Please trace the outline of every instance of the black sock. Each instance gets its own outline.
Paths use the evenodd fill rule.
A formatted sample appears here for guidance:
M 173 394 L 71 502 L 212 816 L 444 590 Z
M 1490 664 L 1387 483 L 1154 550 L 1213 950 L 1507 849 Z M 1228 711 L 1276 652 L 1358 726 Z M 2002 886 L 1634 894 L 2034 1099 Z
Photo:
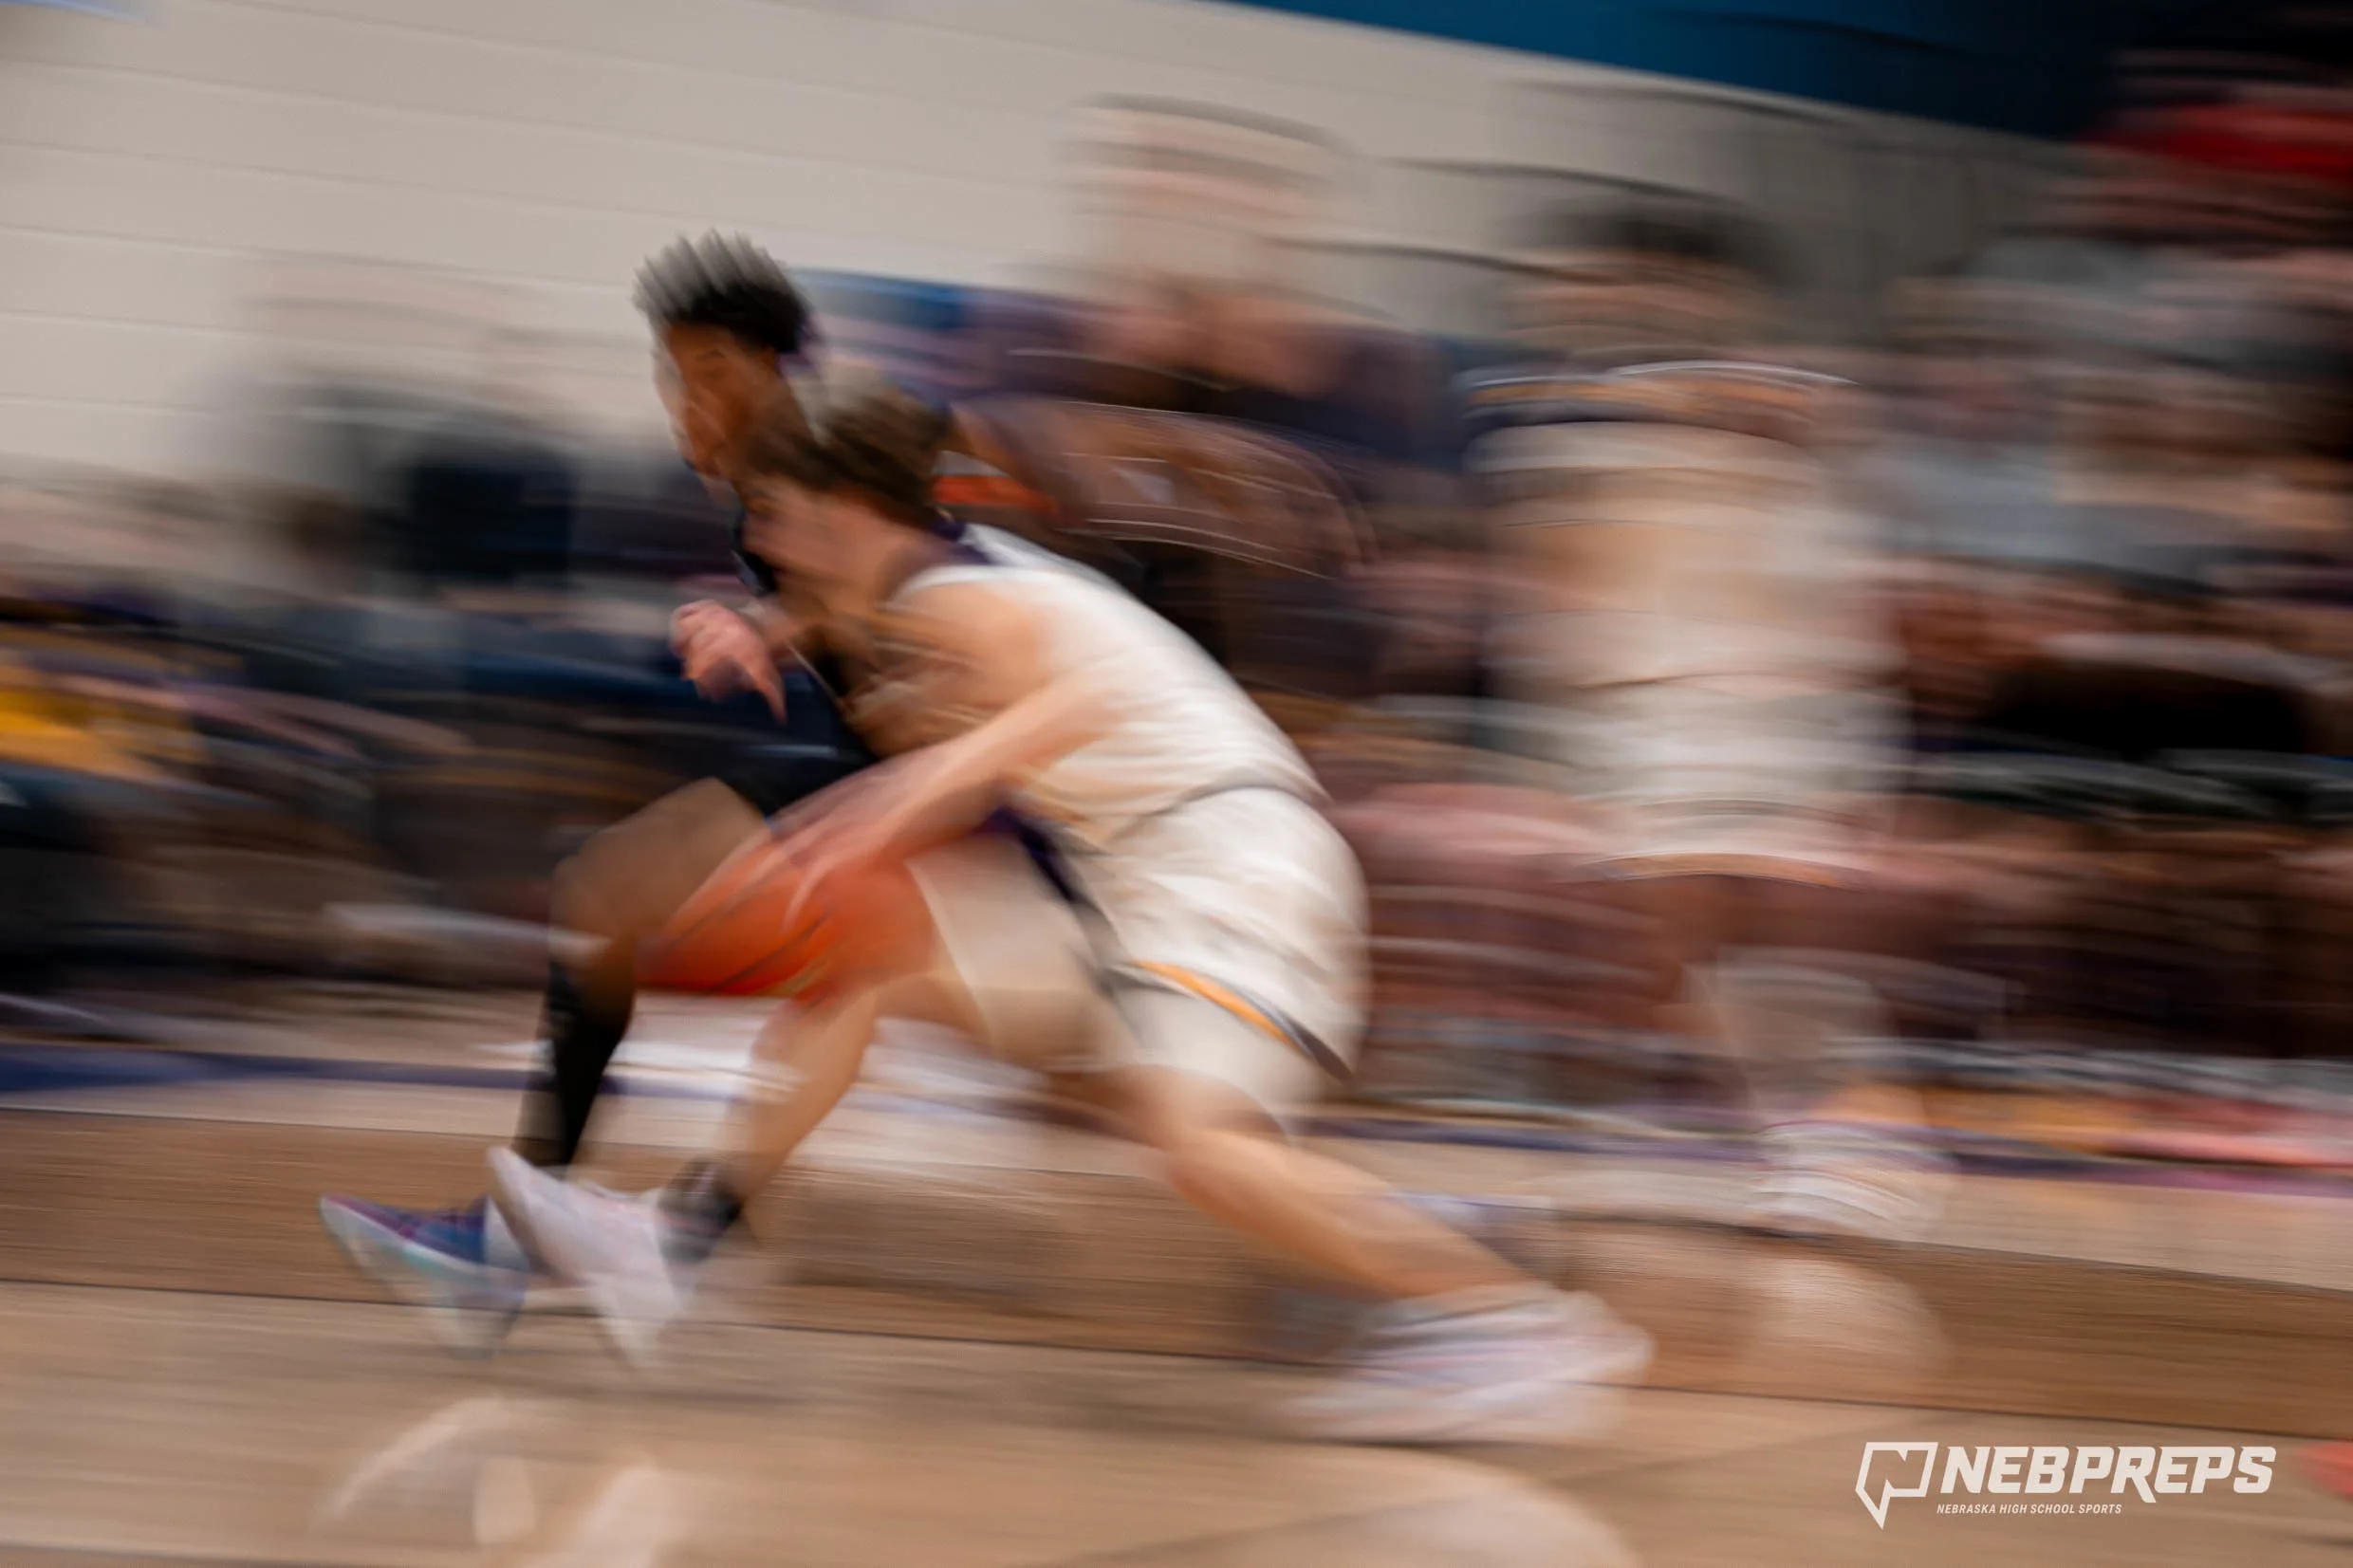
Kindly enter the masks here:
M 533 1164 L 544 1168 L 567 1167 L 577 1159 L 612 1059 L 629 1027 L 636 996 L 630 968 L 597 975 L 586 985 L 563 965 L 551 965 L 544 1015 L 549 1042 L 540 1074 L 529 1092 L 515 1150 Z
M 746 1205 L 716 1164 L 706 1160 L 694 1162 L 683 1170 L 662 1192 L 661 1207 L 671 1220 L 670 1249 L 674 1261 L 697 1264 L 708 1258 L 742 1216 Z

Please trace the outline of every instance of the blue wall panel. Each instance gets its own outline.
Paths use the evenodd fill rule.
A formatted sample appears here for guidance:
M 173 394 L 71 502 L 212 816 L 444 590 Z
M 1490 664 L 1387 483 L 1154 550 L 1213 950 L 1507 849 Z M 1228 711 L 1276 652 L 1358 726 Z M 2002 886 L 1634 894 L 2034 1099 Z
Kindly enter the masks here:
M 2031 135 L 2064 136 L 2081 129 L 2098 113 L 2107 56 L 2147 8 L 2123 0 L 1241 0 L 1277 9 Z

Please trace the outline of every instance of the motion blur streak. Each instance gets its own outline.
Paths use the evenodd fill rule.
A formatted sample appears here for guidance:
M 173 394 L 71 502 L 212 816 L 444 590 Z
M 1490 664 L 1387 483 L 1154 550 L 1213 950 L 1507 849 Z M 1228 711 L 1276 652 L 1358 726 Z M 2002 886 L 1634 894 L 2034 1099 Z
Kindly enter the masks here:
M 8 1562 L 1249 1564 L 1843 1562 L 2318 1562 L 2353 1526 L 2353 11 L 2334 5 L 1536 7 L 857 0 L 403 6 L 379 0 L 0 4 L 0 1553 Z M 946 571 L 1084 569 L 1039 645 L 1103 652 L 1098 579 L 1179 629 L 1265 713 L 1214 734 L 1238 761 L 1198 792 L 1136 749 L 1047 789 L 1064 751 L 1009 772 L 912 878 L 842 894 L 825 863 L 994 709 L 941 698 L 976 666 L 840 590 L 852 500 L 925 534 Z M 2099 1487 L 2115 1513 L 1935 1509 L 1896 1457 L 2277 1451 L 2269 1489 Z M 1207 673 L 1112 691 L 1091 731 L 1169 714 L 1163 745 L 1230 690 Z M 725 1113 L 789 1121 L 787 1172 L 743 1186 Z M 903 473 L 843 421 L 874 408 L 925 427 Z M 1087 790 L 1170 798 L 1099 834 Z M 846 1028 L 854 1090 L 828 1117 L 826 1031 Z M 671 922 L 738 897 L 724 952 Z M 735 857 L 767 817 L 785 844 L 764 884 Z M 1206 886 L 1240 907 L 1160 954 Z

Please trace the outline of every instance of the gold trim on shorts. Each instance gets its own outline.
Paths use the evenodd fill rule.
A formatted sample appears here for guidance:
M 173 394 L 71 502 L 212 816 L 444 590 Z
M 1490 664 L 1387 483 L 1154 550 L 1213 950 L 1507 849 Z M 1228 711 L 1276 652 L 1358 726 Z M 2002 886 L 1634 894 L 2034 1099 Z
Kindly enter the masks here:
M 1122 968 L 1205 1000 L 1303 1055 L 1330 1077 L 1344 1080 L 1350 1074 L 1346 1063 L 1321 1041 L 1285 1017 L 1280 1011 L 1257 1003 L 1229 984 L 1182 967 L 1158 962 L 1131 961 Z

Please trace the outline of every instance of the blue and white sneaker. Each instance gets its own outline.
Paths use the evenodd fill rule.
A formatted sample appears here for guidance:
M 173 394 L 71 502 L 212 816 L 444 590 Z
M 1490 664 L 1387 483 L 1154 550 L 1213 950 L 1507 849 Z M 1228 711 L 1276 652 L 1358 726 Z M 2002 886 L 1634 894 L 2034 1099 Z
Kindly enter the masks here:
M 1350 1373 L 1290 1407 L 1290 1424 L 1298 1434 L 1333 1442 L 1408 1445 L 1561 1443 L 1599 1438 L 1616 1425 L 1623 1396 L 1612 1384 L 1640 1380 L 1653 1357 L 1651 1337 L 1587 1296 L 1529 1287 L 1468 1293 L 1465 1297 L 1387 1309 Z
M 492 1354 L 523 1309 L 538 1270 L 488 1198 L 450 1210 L 411 1209 L 339 1195 L 320 1199 L 322 1223 L 353 1264 L 400 1299 L 424 1310 L 429 1327 L 453 1350 L 469 1355 Z

